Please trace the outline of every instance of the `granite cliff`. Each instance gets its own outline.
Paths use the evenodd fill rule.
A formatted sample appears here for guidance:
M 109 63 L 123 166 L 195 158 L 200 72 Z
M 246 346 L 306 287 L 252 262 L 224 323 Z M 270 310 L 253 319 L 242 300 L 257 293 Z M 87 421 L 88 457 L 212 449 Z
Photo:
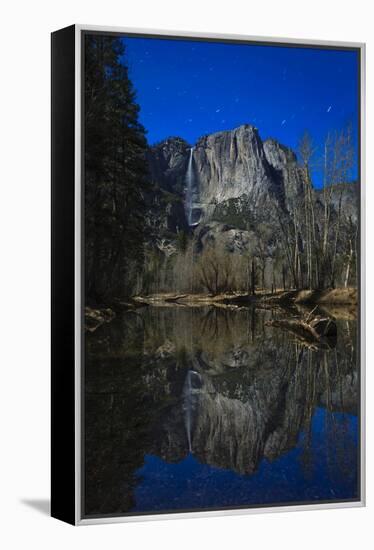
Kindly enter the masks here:
M 246 124 L 230 131 L 224 131 L 201 137 L 192 148 L 193 212 L 193 224 L 208 222 L 227 210 L 234 209 L 241 211 L 276 205 L 284 207 L 289 199 L 302 192 L 302 175 L 293 152 L 273 139 L 262 141 L 256 127 Z M 149 150 L 149 162 L 152 181 L 156 182 L 164 189 L 182 198 L 185 192 L 186 178 L 191 147 L 184 141 L 179 138 L 170 138 Z

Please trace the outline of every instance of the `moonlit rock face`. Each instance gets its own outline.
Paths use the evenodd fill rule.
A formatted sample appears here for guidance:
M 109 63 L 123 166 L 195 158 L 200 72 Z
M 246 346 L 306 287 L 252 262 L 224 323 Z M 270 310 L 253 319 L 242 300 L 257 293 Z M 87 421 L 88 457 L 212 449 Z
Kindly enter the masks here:
M 266 159 L 270 165 L 276 169 L 281 170 L 289 163 L 296 163 L 296 156 L 294 152 L 290 149 L 282 145 L 277 141 L 273 139 L 268 139 L 263 142 L 263 146 Z
M 212 219 L 217 206 L 233 199 L 245 199 L 252 208 L 256 208 L 261 204 L 263 209 L 275 204 L 282 206 L 302 191 L 302 175 L 294 152 L 273 139 L 262 141 L 257 128 L 252 125 L 246 124 L 232 130 L 223 131 L 200 137 L 192 148 L 182 138 L 170 138 L 150 149 L 149 155 L 151 178 L 170 192 L 179 192 L 184 198 L 186 224 L 190 226 L 201 222 L 205 223 Z
M 244 195 L 256 194 L 271 189 L 273 182 L 265 155 L 263 144 L 255 127 L 248 125 L 244 125 L 234 130 L 216 133 L 200 138 L 195 146 L 194 158 L 201 203 L 221 202 Z
M 302 170 L 298 165 L 295 153 L 289 148 L 284 146 L 274 139 L 268 139 L 263 142 L 265 156 L 273 174 L 273 178 L 278 189 L 278 196 L 282 195 L 288 201 L 303 192 Z

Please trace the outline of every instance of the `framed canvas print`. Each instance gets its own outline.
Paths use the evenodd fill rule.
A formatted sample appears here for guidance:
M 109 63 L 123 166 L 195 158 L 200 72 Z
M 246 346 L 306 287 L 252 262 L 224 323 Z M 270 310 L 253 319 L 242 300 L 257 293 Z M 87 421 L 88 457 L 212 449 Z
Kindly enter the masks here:
M 364 171 L 364 45 L 359 44 L 136 30 L 75 25 L 52 33 L 52 516 L 76 524 L 262 511 L 358 506 L 364 505 L 364 246 L 363 223 Z

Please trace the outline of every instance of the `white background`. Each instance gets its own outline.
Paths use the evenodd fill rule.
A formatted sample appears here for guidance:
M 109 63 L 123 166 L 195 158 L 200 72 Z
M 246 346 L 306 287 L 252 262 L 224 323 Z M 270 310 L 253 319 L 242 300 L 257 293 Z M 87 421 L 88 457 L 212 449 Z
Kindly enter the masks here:
M 1 392 L 0 540 L 3 548 L 73 549 L 121 547 L 143 549 L 239 548 L 337 549 L 368 548 L 373 534 L 373 506 L 371 497 L 373 486 L 373 439 L 372 435 L 373 397 L 371 311 L 374 305 L 371 287 L 374 274 L 372 260 L 374 227 L 373 192 L 373 117 L 371 99 L 373 91 L 373 64 L 372 51 L 374 40 L 370 2 L 337 0 L 268 0 L 264 2 L 247 0 L 151 0 L 116 0 L 14 1 L 2 2 L 0 86 L 1 183 L 0 204 L 0 254 Z M 47 517 L 49 491 L 49 423 L 50 243 L 50 170 L 49 166 L 50 128 L 50 32 L 73 23 L 78 23 L 304 38 L 367 42 L 367 153 L 368 317 L 367 406 L 368 432 L 368 507 L 359 509 L 268 514 L 207 519 L 177 520 L 74 528 Z

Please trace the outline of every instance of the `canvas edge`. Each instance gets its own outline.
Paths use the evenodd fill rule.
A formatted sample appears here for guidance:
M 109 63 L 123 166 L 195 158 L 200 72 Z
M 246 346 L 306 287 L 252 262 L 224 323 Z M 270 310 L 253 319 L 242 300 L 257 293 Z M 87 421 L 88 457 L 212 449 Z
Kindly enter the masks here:
M 366 140 L 365 116 L 366 100 L 366 79 L 365 70 L 366 44 L 362 42 L 352 42 L 276 37 L 270 37 L 183 31 L 76 24 L 75 29 L 75 447 L 75 525 L 84 525 L 179 519 L 206 518 L 212 517 L 246 515 L 252 514 L 323 510 L 362 507 L 366 506 L 366 419 L 365 415 L 366 405 L 366 314 L 365 301 L 366 297 L 365 214 L 366 157 L 365 152 Z M 81 430 L 82 426 L 81 407 L 82 403 L 81 394 L 82 365 L 81 356 L 82 306 L 81 277 L 82 272 L 81 259 L 81 198 L 81 41 L 82 31 L 91 31 L 164 36 L 180 38 L 192 38 L 262 42 L 266 43 L 355 48 L 360 51 L 360 173 L 360 260 L 361 264 L 360 293 L 360 376 L 361 405 L 360 420 L 360 500 L 343 502 L 264 507 L 157 514 L 112 517 L 82 518 L 81 441 Z
M 81 509 L 81 487 L 82 483 L 81 478 L 81 430 L 82 426 L 81 411 L 81 379 L 82 367 L 81 363 L 82 305 L 81 284 L 82 278 L 81 259 L 81 233 L 82 229 L 81 216 L 81 207 L 82 203 L 81 190 L 82 184 L 81 179 L 81 31 L 82 29 L 80 25 L 75 25 L 75 142 L 75 199 L 74 210 L 75 232 L 75 248 L 74 252 L 75 264 L 75 286 L 74 290 L 75 298 L 75 310 L 74 314 L 75 322 L 75 370 L 74 374 L 75 388 L 75 394 L 74 398 L 75 404 L 75 525 L 79 524 L 82 516 Z
M 78 24 L 75 27 L 81 31 L 93 31 L 100 32 L 132 34 L 137 35 L 147 35 L 165 37 L 188 38 L 221 40 L 246 41 L 281 44 L 290 44 L 312 46 L 322 46 L 342 48 L 365 48 L 365 42 L 333 41 L 334 40 L 311 39 L 305 39 L 282 37 L 273 37 L 250 35 L 202 32 L 164 29 L 105 26 Z
M 361 133 L 360 140 L 360 399 L 360 448 L 361 452 L 360 461 L 360 466 L 361 480 L 360 495 L 362 506 L 366 506 L 366 122 L 366 46 L 364 43 L 359 46 L 360 52 L 360 129 Z
M 70 524 L 75 524 L 74 504 L 75 494 L 75 470 L 74 466 L 75 446 L 74 366 L 75 356 L 74 331 L 74 311 L 75 264 L 74 253 L 75 149 L 75 52 L 75 29 L 73 24 L 50 34 L 50 51 L 50 137 L 51 141 L 50 154 L 50 191 L 51 252 L 50 275 L 51 280 L 50 297 L 51 333 L 50 378 L 50 516 Z

